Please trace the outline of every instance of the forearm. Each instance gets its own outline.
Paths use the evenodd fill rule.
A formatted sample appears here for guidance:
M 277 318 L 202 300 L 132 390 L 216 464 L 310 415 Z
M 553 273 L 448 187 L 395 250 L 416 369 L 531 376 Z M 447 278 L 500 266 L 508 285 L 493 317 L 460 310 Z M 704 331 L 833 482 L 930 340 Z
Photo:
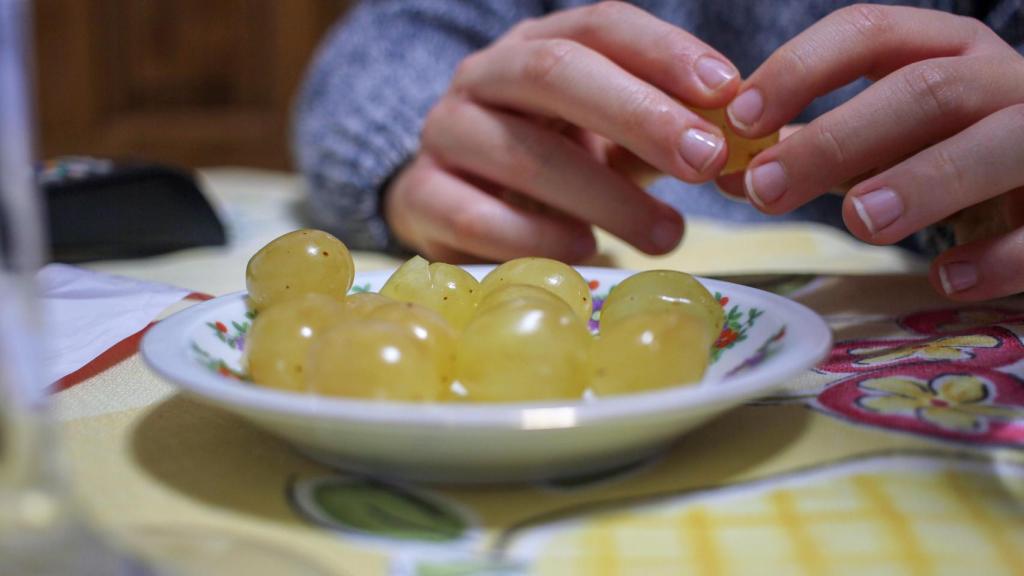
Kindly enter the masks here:
M 383 185 L 416 152 L 422 119 L 447 87 L 455 67 L 469 53 L 489 43 L 517 21 L 540 11 L 540 2 L 405 0 L 375 0 L 358 5 L 345 22 L 334 28 L 311 67 L 294 111 L 293 146 L 297 162 L 309 182 L 311 215 L 317 225 L 332 231 L 353 247 L 378 250 L 396 247 L 381 214 L 380 192 Z

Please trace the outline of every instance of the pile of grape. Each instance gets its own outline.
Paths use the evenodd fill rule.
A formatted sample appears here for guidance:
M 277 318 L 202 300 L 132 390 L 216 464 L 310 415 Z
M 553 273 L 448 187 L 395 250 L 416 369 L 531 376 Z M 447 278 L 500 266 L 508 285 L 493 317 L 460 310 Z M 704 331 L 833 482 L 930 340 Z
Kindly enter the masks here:
M 592 335 L 587 325 L 594 307 L 586 280 L 570 266 L 547 258 L 519 258 L 497 267 L 480 282 L 460 267 L 414 257 L 401 266 L 377 293 L 347 294 L 354 279 L 354 264 L 344 243 L 322 231 L 298 230 L 272 241 L 253 256 L 245 270 L 250 305 L 257 314 L 247 340 L 245 359 L 252 381 L 267 387 L 333 396 L 428 402 L 451 401 L 501 402 L 550 400 L 612 395 L 698 382 L 706 369 L 713 340 L 720 333 L 724 319 L 721 307 L 707 290 L 686 273 L 658 270 L 633 275 L 614 288 L 603 305 L 599 335 Z

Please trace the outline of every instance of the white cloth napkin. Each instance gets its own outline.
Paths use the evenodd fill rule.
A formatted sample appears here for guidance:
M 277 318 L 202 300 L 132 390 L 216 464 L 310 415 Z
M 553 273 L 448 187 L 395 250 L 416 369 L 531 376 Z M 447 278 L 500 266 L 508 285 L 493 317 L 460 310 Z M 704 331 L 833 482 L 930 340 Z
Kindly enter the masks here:
M 186 297 L 191 292 L 170 285 L 146 282 L 124 277 L 104 274 L 62 264 L 50 264 L 38 272 L 44 334 L 43 350 L 45 371 L 48 383 L 53 383 L 78 370 L 119 342 L 143 329 L 170 306 Z

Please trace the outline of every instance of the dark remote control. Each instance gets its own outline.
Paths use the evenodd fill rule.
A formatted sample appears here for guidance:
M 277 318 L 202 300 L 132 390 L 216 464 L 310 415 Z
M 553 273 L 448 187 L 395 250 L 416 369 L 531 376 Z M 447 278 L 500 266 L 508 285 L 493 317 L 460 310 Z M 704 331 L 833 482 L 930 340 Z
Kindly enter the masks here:
M 224 245 L 226 241 L 224 227 L 197 185 L 195 178 L 184 171 L 156 164 L 119 162 L 88 157 L 66 157 L 47 162 L 38 173 L 39 186 L 46 197 L 53 260 L 64 262 L 143 257 L 198 246 Z

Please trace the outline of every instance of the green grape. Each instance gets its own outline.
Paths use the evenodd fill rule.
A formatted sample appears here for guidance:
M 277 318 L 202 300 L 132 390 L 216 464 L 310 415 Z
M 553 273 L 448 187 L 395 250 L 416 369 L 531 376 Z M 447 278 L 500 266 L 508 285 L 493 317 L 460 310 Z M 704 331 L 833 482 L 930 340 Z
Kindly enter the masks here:
M 465 392 L 465 399 L 484 402 L 529 401 L 581 397 L 589 381 L 589 350 L 591 338 L 585 322 L 578 318 L 564 302 L 546 299 L 528 298 L 508 301 L 488 308 L 474 318 L 461 335 L 456 353 L 456 379 Z
M 466 271 L 456 266 L 438 262 L 430 263 L 416 255 L 396 270 L 381 289 L 380 294 L 400 301 L 413 302 L 437 312 L 446 319 L 453 328 L 460 331 L 471 319 L 480 296 L 479 282 Z
M 649 390 L 699 382 L 707 368 L 712 341 L 705 319 L 684 310 L 639 311 L 602 331 L 595 340 L 592 358 L 593 377 L 590 388 L 598 397 Z
M 444 381 L 451 381 L 454 371 L 455 353 L 457 334 L 444 318 L 432 310 L 410 302 L 391 301 L 370 311 L 366 318 L 373 320 L 379 320 L 393 323 L 401 327 L 415 338 L 432 356 L 438 371 Z
M 354 263 L 348 249 L 341 241 L 327 233 L 317 230 L 302 229 L 286 234 L 272 241 L 262 248 L 249 260 L 246 270 L 246 281 L 250 303 L 254 310 L 262 310 L 280 302 L 299 297 L 308 293 L 318 293 L 343 297 L 354 282 Z
M 578 317 L 586 321 L 590 319 L 593 307 L 591 293 L 585 279 L 573 268 L 559 261 L 545 258 L 519 258 L 505 263 L 492 270 L 481 282 L 482 297 L 502 286 L 510 284 L 525 284 L 540 287 L 554 294 L 566 302 Z
M 397 301 L 379 294 L 370 292 L 359 292 L 347 296 L 342 300 L 342 304 L 348 313 L 352 316 L 358 318 L 363 318 L 368 316 L 376 309 L 396 303 Z
M 341 323 L 327 332 L 311 346 L 307 362 L 307 386 L 316 393 L 332 396 L 404 401 L 436 401 L 445 393 L 445 383 L 429 350 L 402 323 L 364 318 Z
M 612 289 L 601 310 L 600 327 L 602 331 L 631 315 L 644 311 L 667 311 L 683 308 L 693 309 L 707 320 L 713 339 L 721 332 L 725 319 L 723 310 L 712 294 L 690 275 L 679 271 L 661 270 L 654 270 L 634 274 Z
M 306 356 L 311 343 L 325 331 L 345 320 L 346 314 L 340 302 L 334 297 L 312 293 L 299 298 L 286 301 L 261 311 L 256 317 L 246 339 L 245 355 L 249 374 L 256 383 L 268 387 L 294 391 L 305 391 L 304 378 Z
M 564 304 L 563 300 L 551 292 L 533 285 L 523 284 L 505 284 L 483 295 L 477 305 L 476 314 L 478 315 L 493 307 L 512 301 L 536 299 L 552 302 L 559 304 Z

